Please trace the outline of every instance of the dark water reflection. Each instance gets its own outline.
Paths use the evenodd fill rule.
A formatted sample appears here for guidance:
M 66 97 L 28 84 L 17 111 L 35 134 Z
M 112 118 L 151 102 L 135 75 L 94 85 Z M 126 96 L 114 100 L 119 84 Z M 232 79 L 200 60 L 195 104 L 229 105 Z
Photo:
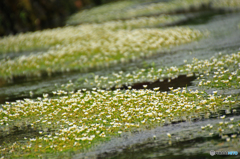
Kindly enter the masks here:
M 144 89 L 144 85 L 147 85 L 147 89 L 149 89 L 154 90 L 152 89 L 159 87 L 160 89 L 158 90 L 163 91 L 170 91 L 169 87 L 172 87 L 174 89 L 178 89 L 176 88 L 190 86 L 193 84 L 191 82 L 197 78 L 196 76 L 192 76 L 188 77 L 187 75 L 179 75 L 178 77 L 174 78 L 165 79 L 162 81 L 158 80 L 153 82 L 148 82 L 136 83 L 131 86 L 132 89 Z M 128 89 L 128 86 L 124 86 L 119 89 Z M 111 89 L 113 90 L 116 88 L 114 87 Z

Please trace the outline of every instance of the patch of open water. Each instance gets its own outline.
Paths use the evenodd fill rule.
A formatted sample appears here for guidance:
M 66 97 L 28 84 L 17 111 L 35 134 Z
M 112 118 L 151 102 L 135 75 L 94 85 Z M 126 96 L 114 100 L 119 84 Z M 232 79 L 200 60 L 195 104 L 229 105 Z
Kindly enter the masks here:
M 171 88 L 175 89 L 179 87 L 184 87 L 193 85 L 190 83 L 198 77 L 194 76 L 189 77 L 185 75 L 179 75 L 179 76 L 173 79 L 166 79 L 162 81 L 159 80 L 159 79 L 153 82 L 148 82 L 136 83 L 131 86 L 132 89 L 144 89 L 144 85 L 147 85 L 147 89 L 149 89 L 154 90 L 152 89 L 159 87 L 160 89 L 158 90 L 163 91 L 170 91 L 169 87 L 173 87 Z M 128 89 L 128 86 L 124 85 L 124 86 L 119 89 Z M 113 86 L 112 90 L 116 89 Z

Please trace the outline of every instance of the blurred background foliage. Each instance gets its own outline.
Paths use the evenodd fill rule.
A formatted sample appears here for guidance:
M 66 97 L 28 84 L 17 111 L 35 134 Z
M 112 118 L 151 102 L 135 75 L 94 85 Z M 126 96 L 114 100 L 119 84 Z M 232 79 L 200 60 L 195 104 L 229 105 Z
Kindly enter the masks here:
M 68 16 L 80 10 L 103 4 L 108 3 L 112 1 L 117 1 L 115 0 L 0 0 L 0 36 L 3 36 L 12 34 L 16 34 L 20 32 L 34 31 L 48 28 L 52 28 L 61 26 L 65 25 L 65 21 Z

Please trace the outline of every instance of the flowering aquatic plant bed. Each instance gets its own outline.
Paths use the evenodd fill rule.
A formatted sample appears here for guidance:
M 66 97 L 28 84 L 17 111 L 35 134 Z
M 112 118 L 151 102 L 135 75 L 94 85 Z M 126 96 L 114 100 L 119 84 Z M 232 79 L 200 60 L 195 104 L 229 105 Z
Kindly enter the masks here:
M 151 0 L 147 0 L 148 3 L 144 3 L 139 1 L 122 1 L 94 8 L 87 10 L 80 11 L 80 12 L 73 15 L 67 22 L 70 25 L 78 24 L 83 23 L 102 22 L 111 20 L 128 19 L 135 17 L 145 16 L 156 15 L 172 13 L 175 11 L 187 12 L 187 11 L 192 9 L 199 10 L 205 10 L 207 9 L 212 10 L 221 8 L 222 9 L 240 9 L 240 4 L 239 0 L 203 0 L 199 1 L 191 0 L 174 0 L 166 2 L 158 2 Z M 117 6 L 121 6 L 116 10 Z M 111 9 L 112 7 L 115 9 Z
M 169 82 L 173 79 L 177 78 L 180 75 L 186 74 L 188 76 L 193 76 L 194 74 L 200 78 L 199 81 L 198 86 L 206 86 L 209 88 L 221 88 L 223 89 L 228 88 L 232 88 L 239 89 L 240 83 L 240 52 L 235 53 L 228 55 L 224 55 L 219 54 L 218 57 L 213 57 L 208 60 L 199 60 L 194 58 L 191 63 L 186 63 L 185 65 L 177 67 L 176 66 L 166 67 L 161 67 L 159 68 L 155 67 L 145 68 L 134 71 L 130 73 L 126 73 L 122 71 L 113 73 L 107 76 L 100 76 L 96 75 L 89 79 L 85 79 L 84 85 L 89 85 L 94 87 L 103 88 L 109 89 L 114 87 L 116 88 L 120 88 L 125 85 L 130 86 L 135 83 L 148 82 L 154 82 L 157 80 L 162 81 L 167 78 L 169 79 Z
M 126 90 L 120 90 L 118 89 L 113 91 L 94 88 L 90 91 L 83 89 L 76 92 L 68 92 L 60 90 L 52 92 L 55 96 L 51 98 L 46 94 L 36 100 L 28 99 L 18 101 L 4 104 L 0 110 L 0 119 L 1 129 L 0 134 L 7 142 L 3 140 L 0 152 L 6 157 L 42 157 L 54 155 L 69 156 L 77 152 L 81 152 L 89 149 L 100 143 L 109 139 L 114 136 L 118 136 L 125 132 L 130 132 L 140 128 L 160 126 L 171 123 L 207 118 L 214 118 L 220 116 L 223 109 L 227 114 L 236 112 L 239 101 L 238 96 L 218 95 L 216 90 L 212 94 L 208 94 L 203 91 L 195 90 L 188 90 L 185 88 L 170 89 L 170 92 L 160 92 L 157 87 L 152 90 L 146 89 L 148 85 L 144 85 L 144 89 L 136 90 L 130 87 Z M 193 59 L 192 63 L 185 64 L 184 66 L 174 67 L 157 68 L 152 67 L 126 74 L 123 72 L 115 73 L 105 77 L 94 76 L 94 80 L 98 87 L 107 85 L 114 86 L 114 81 L 119 80 L 119 84 L 127 83 L 130 85 L 139 80 L 154 80 L 166 77 L 170 79 L 176 77 L 181 74 L 196 75 L 199 77 L 199 86 L 206 85 L 204 86 L 215 87 L 214 85 L 208 85 L 212 82 L 200 82 L 204 80 L 213 81 L 215 77 L 222 81 L 225 76 L 224 74 L 230 72 L 229 77 L 233 78 L 221 88 L 230 88 L 234 87 L 239 89 L 239 76 L 238 71 L 239 67 L 240 53 L 226 55 L 219 55 L 208 60 L 203 60 Z M 209 131 L 209 136 L 218 135 L 223 138 L 226 142 L 238 143 L 239 137 L 237 130 L 239 130 L 239 121 L 235 121 L 203 126 L 201 127 L 202 131 Z M 17 130 L 34 130 L 37 134 L 27 137 L 23 136 L 14 142 L 7 141 L 7 134 L 14 134 L 14 128 Z M 171 141 L 171 134 L 167 134 L 167 135 Z M 224 120 L 224 115 L 220 117 Z M 217 75 L 217 77 L 212 76 Z
M 90 22 L 95 22 L 97 21 L 87 20 L 90 19 L 96 19 L 100 20 L 100 17 L 109 16 L 113 15 L 119 12 L 124 12 L 122 11 L 127 9 L 125 8 L 129 8 L 134 5 L 138 4 L 137 1 L 120 1 L 112 3 L 111 3 L 100 6 L 93 9 L 88 10 L 84 10 L 79 13 L 75 14 L 68 19 L 67 24 L 76 24 Z M 79 19 L 84 19 L 81 21 L 79 21 Z M 107 19 L 110 20 L 112 19 Z
M 127 1 L 122 1 L 114 3 L 109 4 L 104 6 L 100 6 L 92 9 L 86 10 L 84 10 L 72 16 L 67 22 L 69 24 L 77 24 L 81 23 L 102 22 L 112 20 L 125 19 L 129 19 L 135 17 L 145 16 L 156 15 L 163 13 L 166 13 L 174 11 L 180 8 L 188 10 L 191 7 L 199 8 L 202 7 L 202 4 L 208 4 L 209 0 L 196 1 L 192 0 L 184 0 L 180 1 L 176 0 L 171 0 L 173 1 L 165 2 L 145 3 L 138 1 L 133 1 L 132 3 Z M 120 5 L 121 4 L 120 8 L 116 10 L 109 9 L 109 8 Z M 152 1 L 147 1 L 150 2 L 154 2 Z
M 21 33 L 17 35 L 13 36 L 7 36 L 0 39 L 0 53 L 16 52 L 34 50 L 44 48 L 48 48 L 52 46 L 65 45 L 69 45 L 75 43 L 86 41 L 86 38 L 93 38 L 88 34 L 98 34 L 104 31 L 112 31 L 122 29 L 126 29 L 131 30 L 137 28 L 145 27 L 149 27 L 161 24 L 169 23 L 186 18 L 183 16 L 177 16 L 161 15 L 156 17 L 144 17 L 123 21 L 124 20 L 118 21 L 111 21 L 100 24 L 85 24 L 78 26 L 73 27 L 69 26 L 61 28 L 51 29 L 40 31 L 25 33 Z
M 216 8 L 233 8 L 240 9 L 240 1 L 238 0 L 213 0 L 213 7 Z
M 199 120 L 208 118 L 212 119 L 218 117 L 224 121 L 216 124 L 211 123 L 198 127 L 204 140 L 218 137 L 222 144 L 235 145 L 239 149 L 239 118 L 235 117 L 227 121 L 223 115 L 239 115 L 239 96 L 235 94 L 231 95 L 220 94 L 220 92 L 214 91 L 209 94 L 203 91 L 208 88 L 239 89 L 239 53 L 227 55 L 220 55 L 204 60 L 195 59 L 191 62 L 181 66 L 162 67 L 158 65 L 142 68 L 133 72 L 117 72 L 104 76 L 94 76 L 92 81 L 90 77 L 84 84 L 93 87 L 90 91 L 83 89 L 74 92 L 63 90 L 53 91 L 54 97 L 43 93 L 43 98 L 18 100 L 14 102 L 7 102 L 0 106 L 0 152 L 2 158 L 45 158 L 71 157 L 76 153 L 94 150 L 95 146 L 114 137 L 124 138 L 125 133 L 134 134 L 135 130 L 144 130 L 182 121 L 191 121 L 195 124 Z M 132 29 L 149 24 L 144 21 L 143 25 L 137 22 L 129 23 L 119 21 L 118 23 L 111 22 L 102 24 L 87 24 L 77 27 L 68 27 L 58 30 L 58 37 L 54 37 L 54 30 L 43 31 L 43 41 L 51 39 L 51 43 L 46 43 L 46 47 L 54 46 L 44 53 L 34 54 L 0 62 L 0 71 L 3 65 L 8 71 L 3 77 L 8 78 L 14 75 L 26 75 L 39 74 L 44 70 L 50 72 L 78 70 L 87 71 L 88 65 L 92 68 L 100 68 L 109 66 L 116 63 L 115 59 L 122 63 L 142 57 L 150 56 L 164 47 L 170 47 L 202 37 L 203 32 L 186 28 L 154 29 Z M 195 76 L 199 78 L 194 91 L 187 88 L 169 88 L 170 92 L 162 92 L 156 87 L 152 90 L 145 84 L 143 89 L 135 90 L 130 87 L 136 83 L 147 81 L 152 82 L 166 80 L 172 81 L 181 75 L 186 75 L 190 78 Z M 174 143 L 178 138 L 172 133 L 168 132 L 163 134 L 166 139 Z M 192 130 L 182 134 L 181 140 L 185 141 L 191 138 Z M 75 90 L 78 83 L 67 83 L 66 88 Z M 125 90 L 109 90 L 113 87 L 120 87 L 126 84 L 129 88 Z M 21 37 L 15 43 L 16 49 L 20 43 Z M 162 43 L 158 41 L 161 37 L 165 37 Z M 79 52 L 82 48 L 86 53 Z M 26 50 L 25 45 L 20 50 Z M 173 132 L 179 130 L 172 128 Z M 160 16 L 159 18 L 169 18 Z M 18 61 L 18 65 L 13 64 Z M 131 35 L 127 38 L 126 34 Z M 28 67 L 28 63 L 32 68 Z M 207 134 L 208 138 L 204 138 Z M 103 56 L 108 58 L 101 58 Z
M 209 95 L 201 91 L 190 91 L 178 89 L 173 90 L 169 93 L 165 92 L 159 92 L 157 87 L 152 91 L 147 89 L 137 90 L 133 90 L 119 91 L 121 90 L 109 91 L 92 88 L 92 91 L 79 90 L 77 93 L 60 91 L 53 92 L 56 96 L 50 99 L 46 93 L 43 97 L 36 100 L 27 99 L 20 101 L 4 104 L 0 110 L 1 137 L 9 133 L 10 129 L 15 126 L 21 128 L 22 125 L 28 125 L 33 129 L 39 131 L 39 136 L 35 137 L 25 137 L 13 143 L 3 143 L 0 150 L 2 155 L 6 157 L 43 157 L 49 154 L 72 151 L 85 150 L 100 142 L 105 141 L 112 136 L 120 135 L 123 132 L 130 131 L 138 128 L 148 126 L 152 127 L 178 121 L 183 121 L 195 119 L 207 118 L 211 115 L 217 114 L 221 109 L 232 109 L 236 103 L 235 98 L 230 96 L 226 97 L 219 96 L 216 93 Z
M 63 72 L 77 70 L 84 72 L 90 69 L 94 70 L 112 65 L 116 65 L 118 63 L 123 63 L 143 57 L 150 56 L 155 53 L 164 48 L 191 42 L 192 41 L 197 40 L 202 37 L 205 33 L 193 29 L 180 27 L 161 29 L 153 29 L 115 30 L 108 29 L 111 25 L 108 27 L 99 27 L 102 25 L 95 24 L 85 25 L 77 27 L 68 27 L 61 29 L 49 30 L 41 33 L 29 33 L 22 36 L 28 39 L 28 34 L 32 37 L 39 34 L 46 43 L 50 38 L 53 43 L 57 41 L 61 42 L 61 44 L 54 47 L 45 52 L 41 52 L 36 54 L 31 54 L 27 56 L 22 56 L 9 60 L 0 60 L 0 74 L 1 78 L 10 79 L 14 76 L 39 76 L 43 73 L 47 73 L 50 75 L 55 72 Z M 17 42 L 21 39 L 20 36 L 14 40 Z M 10 43 L 10 47 L 17 47 Z M 41 39 L 37 42 L 40 43 Z

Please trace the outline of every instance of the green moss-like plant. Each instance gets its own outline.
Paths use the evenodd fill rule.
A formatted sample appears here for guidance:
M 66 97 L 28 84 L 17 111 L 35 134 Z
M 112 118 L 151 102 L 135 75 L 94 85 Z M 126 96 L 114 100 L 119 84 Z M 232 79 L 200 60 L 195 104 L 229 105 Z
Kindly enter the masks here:
M 156 67 L 144 68 L 128 73 L 122 71 L 113 73 L 106 76 L 99 76 L 97 75 L 92 78 L 86 79 L 85 80 L 83 85 L 88 86 L 100 88 L 109 89 L 114 87 L 119 88 L 125 85 L 130 86 L 135 83 L 148 82 L 154 82 L 158 80 L 162 81 L 167 78 L 169 79 L 173 79 L 181 75 L 185 74 L 189 76 L 193 76 L 194 74 L 199 78 L 198 86 L 202 87 L 226 89 L 227 88 L 235 89 L 239 89 L 240 83 L 240 73 L 239 69 L 240 57 L 240 52 L 235 54 L 225 55 L 224 56 L 220 55 L 217 57 L 213 57 L 208 60 L 199 60 L 194 58 L 191 63 L 186 63 L 185 65 L 177 67 L 176 66 L 166 67 Z
M 210 0 L 195 1 L 193 0 L 184 0 L 180 1 L 176 0 L 174 0 L 167 2 L 143 3 L 139 1 L 130 2 L 128 1 L 124 1 L 113 3 L 109 5 L 93 8 L 89 10 L 85 10 L 78 13 L 74 15 L 69 19 L 67 23 L 71 25 L 72 24 L 98 22 L 103 22 L 111 20 L 126 19 L 142 16 L 157 15 L 174 11 L 180 8 L 183 9 L 187 10 L 191 7 L 193 7 L 193 6 L 197 8 L 201 7 L 202 4 L 208 4 Z M 120 5 L 119 9 L 110 9 L 113 8 L 118 8 L 118 5 Z M 148 1 L 151 2 L 153 1 Z
M 11 128 L 15 126 L 21 127 L 21 123 L 28 125 L 33 129 L 38 131 L 38 137 L 26 137 L 18 142 L 4 143 L 0 149 L 2 156 L 7 157 L 34 157 L 45 156 L 60 152 L 81 151 L 108 139 L 112 136 L 121 135 L 122 132 L 130 131 L 138 128 L 148 126 L 152 127 L 178 121 L 203 118 L 207 118 L 211 115 L 218 114 L 219 110 L 231 108 L 236 102 L 232 97 L 224 98 L 216 94 L 208 95 L 204 92 L 200 91 L 190 91 L 178 89 L 173 90 L 169 93 L 165 92 L 159 92 L 157 87 L 153 91 L 149 90 L 133 90 L 119 91 L 121 90 L 110 91 L 94 89 L 91 91 L 80 90 L 76 93 L 72 92 L 59 91 L 53 92 L 56 96 L 52 98 L 48 98 L 48 94 L 44 94 L 43 97 L 36 100 L 26 99 L 22 101 L 18 101 L 4 104 L 0 110 L 0 115 L 1 135 L 7 134 Z M 231 103 L 225 103 L 228 99 Z M 19 123 L 19 125 L 14 124 Z
M 90 148 L 95 145 L 107 140 L 113 136 L 118 136 L 125 132 L 140 128 L 160 126 L 166 123 L 181 121 L 190 121 L 193 119 L 198 119 L 219 116 L 221 111 L 225 110 L 227 114 L 236 112 L 236 107 L 239 103 L 238 97 L 234 96 L 218 95 L 216 90 L 211 94 L 198 90 L 188 90 L 185 88 L 170 89 L 170 92 L 160 92 L 158 87 L 153 90 L 148 90 L 146 84 L 145 89 L 137 90 L 129 88 L 128 90 L 118 90 L 111 91 L 94 88 L 90 91 L 83 89 L 76 92 L 68 92 L 60 90 L 53 91 L 54 97 L 48 99 L 48 94 L 43 94 L 43 98 L 39 97 L 35 100 L 30 99 L 20 100 L 14 102 L 3 104 L 0 110 L 0 122 L 1 128 L 0 135 L 4 137 L 8 134 L 14 133 L 13 128 L 17 128 L 21 130 L 30 129 L 37 130 L 38 134 L 34 136 L 26 137 L 15 142 L 3 143 L 0 150 L 1 154 L 5 157 L 42 157 L 51 156 L 57 154 L 69 157 L 70 152 L 81 152 Z M 169 77 L 175 76 L 181 73 L 191 75 L 198 72 L 199 80 L 206 79 L 206 84 L 202 83 L 202 85 L 208 85 L 211 81 L 211 74 L 216 75 L 220 78 L 230 71 L 229 77 L 236 78 L 234 82 L 230 81 L 223 88 L 239 87 L 239 82 L 238 65 L 240 58 L 240 53 L 239 53 L 210 58 L 209 60 L 203 60 L 193 59 L 193 62 L 179 67 L 172 67 L 155 70 L 155 68 L 151 68 L 147 70 L 142 69 L 135 73 L 124 75 L 121 73 L 112 75 L 117 78 L 107 77 L 99 77 L 95 76 L 94 80 L 101 80 L 109 84 L 118 79 L 121 83 L 124 78 L 131 81 L 143 78 L 153 79 L 165 74 Z M 209 131 L 209 136 L 218 134 L 223 138 L 225 142 L 234 142 L 238 143 L 239 136 L 235 130 L 239 129 L 239 121 L 233 121 L 231 118 L 231 122 L 219 123 L 219 125 L 209 125 L 201 127 L 202 131 Z M 220 117 L 224 120 L 224 115 Z M 233 133 L 229 137 L 228 133 Z M 172 134 L 167 134 L 169 138 Z
M 10 78 L 14 76 L 38 76 L 43 73 L 47 73 L 49 74 L 57 72 L 62 72 L 74 70 L 78 70 L 83 72 L 92 69 L 97 69 L 114 65 L 121 62 L 123 63 L 143 57 L 150 56 L 163 48 L 169 47 L 191 42 L 200 38 L 205 34 L 197 30 L 180 27 L 164 29 L 154 29 L 112 30 L 108 28 L 113 25 L 105 25 L 92 24 L 88 25 L 84 25 L 77 27 L 68 27 L 61 29 L 57 29 L 49 30 L 40 34 L 35 33 L 31 34 L 23 34 L 11 39 L 14 43 L 8 43 L 9 39 L 5 39 L 6 44 L 7 45 L 12 48 L 17 47 L 20 49 L 22 47 L 21 42 L 18 46 L 17 41 L 25 40 L 26 45 L 28 40 L 31 45 L 47 44 L 49 41 L 53 43 L 62 43 L 44 52 L 37 53 L 26 56 L 24 55 L 11 60 L 1 60 L 0 65 L 0 76 L 3 78 Z M 36 44 L 32 38 L 38 39 L 36 38 L 41 37 Z M 16 46 L 12 45 L 16 42 Z

